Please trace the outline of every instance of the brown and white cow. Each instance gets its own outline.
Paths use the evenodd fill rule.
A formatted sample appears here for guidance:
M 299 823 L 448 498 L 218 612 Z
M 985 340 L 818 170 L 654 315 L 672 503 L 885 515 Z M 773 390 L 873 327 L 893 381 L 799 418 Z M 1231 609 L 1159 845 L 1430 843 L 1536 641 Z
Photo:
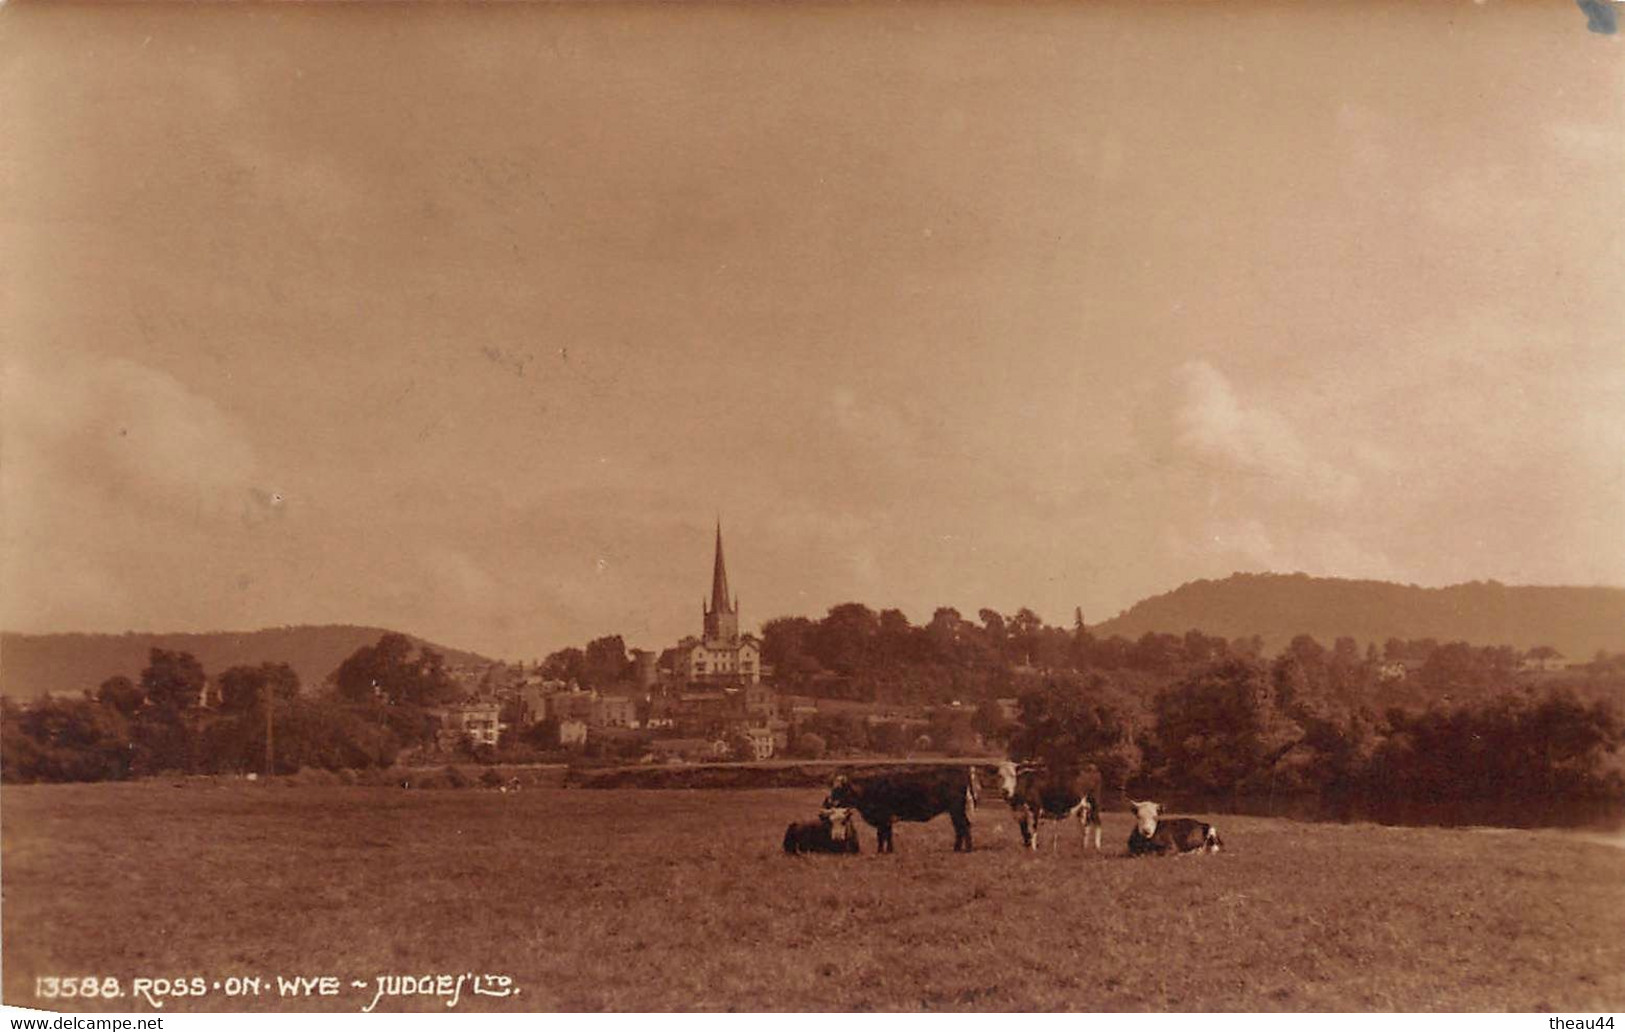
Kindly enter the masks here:
M 1099 771 L 1092 767 L 1082 767 L 1070 770 L 1054 769 L 1036 765 L 1020 765 L 1006 760 L 997 767 L 1000 785 L 1018 821 L 1024 844 L 1032 850 L 1039 849 L 1039 828 L 1043 819 L 1060 821 L 1075 817 L 1082 832 L 1084 845 L 1087 850 L 1092 830 L 1095 850 L 1101 849 L 1101 828 L 1098 803 L 1102 790 L 1102 780 Z M 1058 834 L 1051 841 L 1058 844 Z
M 1216 826 L 1190 818 L 1162 819 L 1160 803 L 1128 801 L 1135 815 L 1136 825 L 1129 836 L 1128 849 L 1131 855 L 1182 855 L 1194 852 L 1218 853 L 1223 847 Z

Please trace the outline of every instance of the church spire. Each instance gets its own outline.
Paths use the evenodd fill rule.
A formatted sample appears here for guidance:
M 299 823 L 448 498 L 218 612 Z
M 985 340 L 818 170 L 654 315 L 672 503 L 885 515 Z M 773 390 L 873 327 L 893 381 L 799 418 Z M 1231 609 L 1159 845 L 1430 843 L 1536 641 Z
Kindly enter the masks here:
M 716 613 L 737 612 L 736 608 L 730 602 L 724 559 L 720 520 L 717 520 L 715 554 L 711 599 L 711 612 Z
M 707 649 L 738 649 L 740 641 L 738 599 L 730 599 L 725 564 L 720 521 L 720 517 L 717 523 L 712 588 L 708 608 L 702 603 L 704 611 L 702 640 Z M 733 667 L 727 667 L 727 671 L 733 671 Z

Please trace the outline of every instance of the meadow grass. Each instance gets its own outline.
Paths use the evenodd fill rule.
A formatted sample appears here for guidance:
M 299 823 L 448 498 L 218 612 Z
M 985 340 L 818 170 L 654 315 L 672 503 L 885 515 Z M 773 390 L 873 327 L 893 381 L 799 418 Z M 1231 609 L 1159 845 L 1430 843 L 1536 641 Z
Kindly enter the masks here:
M 523 993 L 506 1001 L 463 996 L 458 1009 L 547 1010 L 1618 1010 L 1625 1002 L 1625 849 L 1566 833 L 1315 824 L 1247 817 L 1216 817 L 1229 850 L 1215 857 L 1127 859 L 1128 815 L 1106 815 L 1104 854 L 1084 851 L 1076 826 L 1063 827 L 1058 850 L 1026 853 L 1003 804 L 985 803 L 976 816 L 977 851 L 954 855 L 948 820 L 898 827 L 896 855 L 878 857 L 865 827 L 862 857 L 784 857 L 778 845 L 787 821 L 811 816 L 822 794 L 815 789 L 722 791 L 528 790 L 518 793 L 239 784 L 207 787 L 151 783 L 7 787 L 0 794 L 5 1002 L 32 1007 L 37 975 L 192 976 L 327 974 L 370 982 L 376 974 L 494 973 L 511 975 Z M 372 994 L 347 988 L 340 998 L 171 999 L 165 1010 L 359 1010 Z M 440 1000 L 385 999 L 382 1010 L 443 1008 Z

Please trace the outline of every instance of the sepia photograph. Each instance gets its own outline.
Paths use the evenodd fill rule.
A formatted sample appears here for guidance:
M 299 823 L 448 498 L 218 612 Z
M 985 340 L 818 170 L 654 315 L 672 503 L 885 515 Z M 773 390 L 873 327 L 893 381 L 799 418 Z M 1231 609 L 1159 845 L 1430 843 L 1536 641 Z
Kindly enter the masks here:
M 1108 1028 L 1193 1014 L 1518 1015 L 1517 1028 L 1611 1030 L 1625 1003 L 1625 55 L 1615 0 L 1041 0 L 622 0 L 111 3 L 0 0 L 0 999 L 14 1028 L 163 1029 L 160 1019 L 240 1014 L 357 1024 L 349 1015 L 705 1014 L 897 1012 L 1120 1015 Z

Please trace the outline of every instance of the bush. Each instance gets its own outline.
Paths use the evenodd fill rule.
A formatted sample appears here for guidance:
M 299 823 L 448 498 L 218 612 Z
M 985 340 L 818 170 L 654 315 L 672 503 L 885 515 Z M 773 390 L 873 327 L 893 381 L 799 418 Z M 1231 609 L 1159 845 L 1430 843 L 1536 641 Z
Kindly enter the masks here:
M 868 744 L 870 749 L 880 755 L 896 756 L 905 753 L 907 749 L 907 733 L 902 725 L 892 722 L 876 723 L 868 729 Z
M 798 757 L 810 759 L 819 759 L 823 757 L 826 751 L 826 742 L 819 734 L 808 732 L 797 736 L 792 752 Z
M 522 742 L 515 742 L 506 735 L 497 752 L 497 763 L 512 765 L 521 765 L 545 762 L 550 753 Z
M 128 724 L 115 708 L 85 699 L 42 702 L 26 712 L 7 708 L 3 715 L 3 732 L 0 736 L 0 775 L 6 782 L 116 780 L 129 776 L 133 746 Z

